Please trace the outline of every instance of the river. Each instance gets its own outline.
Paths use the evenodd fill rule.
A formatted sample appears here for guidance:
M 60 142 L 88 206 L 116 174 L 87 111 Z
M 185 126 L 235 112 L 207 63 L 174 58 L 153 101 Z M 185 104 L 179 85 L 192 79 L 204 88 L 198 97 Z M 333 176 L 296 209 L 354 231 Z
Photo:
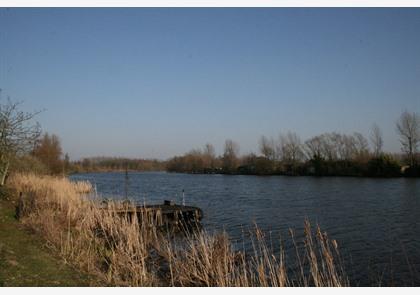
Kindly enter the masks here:
M 287 240 L 289 227 L 302 232 L 304 220 L 308 219 L 313 225 L 318 224 L 329 236 L 337 241 L 344 260 L 346 272 L 352 284 L 361 286 L 378 285 L 420 286 L 420 179 L 395 178 L 387 179 L 341 177 L 313 177 L 214 175 L 199 175 L 157 172 L 129 172 L 128 197 L 137 201 L 152 204 L 161 203 L 165 200 L 173 200 L 182 203 L 182 190 L 185 191 L 186 204 L 200 207 L 204 214 L 203 225 L 208 230 L 226 230 L 233 241 L 243 241 L 243 247 L 251 247 L 245 233 L 255 223 L 275 241 L 282 239 Z M 125 173 L 99 173 L 77 174 L 71 176 L 71 180 L 89 180 L 96 188 L 99 195 L 108 198 L 125 199 Z

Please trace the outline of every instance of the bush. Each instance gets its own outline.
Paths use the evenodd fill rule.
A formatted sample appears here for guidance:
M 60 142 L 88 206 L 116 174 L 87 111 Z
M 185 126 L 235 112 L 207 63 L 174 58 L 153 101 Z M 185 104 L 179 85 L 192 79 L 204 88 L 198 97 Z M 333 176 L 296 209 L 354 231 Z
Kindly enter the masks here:
M 365 172 L 366 169 L 364 164 L 360 162 L 352 160 L 325 160 L 319 157 L 310 160 L 308 164 L 305 168 L 306 174 L 320 176 L 362 176 Z
M 16 191 L 11 188 L 7 186 L 1 186 L 0 189 L 0 200 L 7 200 L 14 199 L 16 195 Z
M 28 173 L 41 174 L 41 175 L 49 173 L 49 169 L 38 159 L 34 157 L 29 155 L 24 155 L 26 156 L 16 157 L 11 161 L 10 173 Z
M 380 177 L 396 177 L 401 176 L 401 167 L 400 165 L 395 159 L 388 155 L 381 155 L 381 156 L 374 158 L 370 159 L 368 163 L 368 169 L 367 176 Z
M 412 167 L 408 167 L 408 168 L 404 170 L 404 176 L 409 177 L 420 177 L 420 165 L 416 165 Z
M 240 174 L 253 175 L 270 175 L 274 174 L 275 170 L 275 163 L 272 161 L 264 157 L 259 157 L 252 155 L 250 155 L 244 159 L 244 163 L 242 166 L 238 167 L 238 173 Z

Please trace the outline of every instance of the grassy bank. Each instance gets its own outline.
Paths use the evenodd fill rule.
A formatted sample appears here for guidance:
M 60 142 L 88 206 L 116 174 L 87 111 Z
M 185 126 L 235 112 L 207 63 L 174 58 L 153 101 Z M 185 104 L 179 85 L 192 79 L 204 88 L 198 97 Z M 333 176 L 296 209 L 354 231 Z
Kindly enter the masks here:
M 3 195 L 0 198 L 0 286 L 89 286 L 94 282 L 86 275 L 81 273 L 63 262 L 63 260 L 59 257 L 52 255 L 50 250 L 45 245 L 45 241 L 38 236 L 31 233 L 18 222 L 15 217 L 15 205 Z
M 61 255 L 62 259 L 85 272 L 93 275 L 109 285 L 130 286 L 347 286 L 348 281 L 340 265 L 337 243 L 329 238 L 318 228 L 313 229 L 309 223 L 305 222 L 305 231 L 303 240 L 296 240 L 293 230 L 290 236 L 296 248 L 296 259 L 291 260 L 281 248 L 278 255 L 274 255 L 274 249 L 267 245 L 263 232 L 256 228 L 252 235 L 253 251 L 235 251 L 226 233 L 210 234 L 203 231 L 197 231 L 186 235 L 180 240 L 157 229 L 152 218 L 145 213 L 140 219 L 131 221 L 114 213 L 124 204 L 110 202 L 104 210 L 99 204 L 87 199 L 83 193 L 90 189 L 89 183 L 73 183 L 64 178 L 42 177 L 31 175 L 15 175 L 9 180 L 9 184 L 16 192 L 23 192 L 24 200 L 20 207 L 21 223 L 43 237 L 54 250 Z M 288 267 L 296 269 L 295 274 L 291 276 Z M 293 265 L 286 265 L 286 262 L 295 261 Z

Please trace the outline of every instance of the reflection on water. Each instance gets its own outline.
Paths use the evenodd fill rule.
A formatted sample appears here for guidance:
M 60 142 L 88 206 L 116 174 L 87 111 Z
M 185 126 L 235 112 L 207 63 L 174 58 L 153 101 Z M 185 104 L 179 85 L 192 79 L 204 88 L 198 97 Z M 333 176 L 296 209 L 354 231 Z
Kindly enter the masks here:
M 319 177 L 296 177 L 274 176 L 266 177 L 250 176 L 198 175 L 163 173 L 128 173 L 130 178 L 128 192 L 129 198 L 148 203 L 160 203 L 168 199 L 181 203 L 183 188 L 185 192 L 186 204 L 201 207 L 204 214 L 203 225 L 209 230 L 226 230 L 234 241 L 245 238 L 245 247 L 251 247 L 244 233 L 255 222 L 276 241 L 281 237 L 286 240 L 289 227 L 302 232 L 304 219 L 308 218 L 312 224 L 318 223 L 329 236 L 338 241 L 352 284 L 369 285 L 381 280 L 383 285 L 420 285 L 420 179 L 390 179 Z M 124 173 L 94 173 L 71 175 L 72 180 L 89 180 L 96 186 L 99 194 L 109 198 L 125 198 Z

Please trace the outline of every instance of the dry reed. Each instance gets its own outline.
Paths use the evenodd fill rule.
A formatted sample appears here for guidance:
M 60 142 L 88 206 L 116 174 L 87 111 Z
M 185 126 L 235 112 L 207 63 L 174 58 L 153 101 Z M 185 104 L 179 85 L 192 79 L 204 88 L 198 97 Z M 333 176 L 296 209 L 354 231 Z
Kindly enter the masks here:
M 58 251 L 66 262 L 70 263 L 89 273 L 96 275 L 103 284 L 127 286 L 347 286 L 348 281 L 341 266 L 337 244 L 317 227 L 314 233 L 308 221 L 305 222 L 305 236 L 299 247 L 292 230 L 291 237 L 295 244 L 298 270 L 297 275 L 291 277 L 287 269 L 284 249 L 280 249 L 280 254 L 274 255 L 273 248 L 268 246 L 263 234 L 257 226 L 253 235 L 253 252 L 248 254 L 245 250 L 236 251 L 226 233 L 210 234 L 203 231 L 186 232 L 182 239 L 178 240 L 159 230 L 152 222 L 150 216 L 143 216 L 139 218 L 127 218 L 116 213 L 117 211 L 135 205 L 111 202 L 105 207 L 87 197 L 85 193 L 93 190 L 89 182 L 72 182 L 67 179 L 44 176 L 18 174 L 11 177 L 9 185 L 25 196 L 24 209 L 21 218 L 23 223 L 44 237 L 48 245 Z

